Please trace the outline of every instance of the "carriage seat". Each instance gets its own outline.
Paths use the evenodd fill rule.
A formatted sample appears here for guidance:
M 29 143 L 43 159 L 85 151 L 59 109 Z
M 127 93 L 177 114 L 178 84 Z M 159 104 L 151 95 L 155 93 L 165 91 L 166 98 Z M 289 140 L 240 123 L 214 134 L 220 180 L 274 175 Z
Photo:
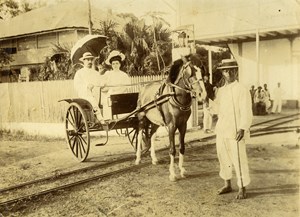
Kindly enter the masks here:
M 138 97 L 139 93 L 124 93 L 122 94 L 114 94 L 110 96 L 111 108 L 111 110 L 112 116 L 129 113 L 135 110 L 137 106 Z

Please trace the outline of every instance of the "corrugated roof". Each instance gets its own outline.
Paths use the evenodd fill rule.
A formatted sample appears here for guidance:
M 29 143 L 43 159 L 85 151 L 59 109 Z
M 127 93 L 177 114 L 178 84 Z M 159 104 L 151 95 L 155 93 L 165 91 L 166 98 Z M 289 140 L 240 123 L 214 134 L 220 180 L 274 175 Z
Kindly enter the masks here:
M 249 1 L 239 0 L 225 0 L 221 1 L 217 0 L 180 0 L 180 13 L 181 25 L 193 24 L 194 26 L 195 39 L 202 42 L 209 43 L 218 43 L 243 40 L 255 40 L 256 32 L 258 32 L 261 38 L 274 38 L 283 36 L 300 34 L 300 3 L 294 0 L 253 0 Z
M 87 1 L 80 1 L 76 0 L 74 1 L 66 2 L 36 9 L 2 22 L 0 22 L 0 38 L 5 38 L 35 33 L 48 31 L 69 28 L 88 28 L 88 6 Z M 122 22 L 124 23 L 121 18 L 110 14 L 105 11 L 93 6 L 92 5 L 91 9 L 93 28 L 100 28 L 100 20 L 105 20 L 108 18 L 118 23 L 122 26 Z

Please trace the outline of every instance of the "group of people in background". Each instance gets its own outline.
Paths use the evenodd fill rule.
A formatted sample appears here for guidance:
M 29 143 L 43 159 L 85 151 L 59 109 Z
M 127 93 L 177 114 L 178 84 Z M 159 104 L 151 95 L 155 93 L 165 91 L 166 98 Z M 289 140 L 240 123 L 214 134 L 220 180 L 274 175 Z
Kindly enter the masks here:
M 282 98 L 283 92 L 280 86 L 281 86 L 280 83 L 277 83 L 277 87 L 274 90 L 272 94 L 272 98 L 269 90 L 267 84 L 263 84 L 263 88 L 259 85 L 256 90 L 254 85 L 252 85 L 250 91 L 252 102 L 252 110 L 254 115 L 264 115 L 272 113 L 281 113 L 282 107 Z

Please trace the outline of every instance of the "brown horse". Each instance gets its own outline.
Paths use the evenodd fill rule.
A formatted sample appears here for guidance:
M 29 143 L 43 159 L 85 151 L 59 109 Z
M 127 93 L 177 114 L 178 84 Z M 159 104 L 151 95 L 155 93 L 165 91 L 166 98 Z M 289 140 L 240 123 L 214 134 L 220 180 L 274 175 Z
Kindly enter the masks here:
M 187 58 L 185 58 L 175 61 L 171 67 L 169 75 L 163 84 L 157 82 L 146 85 L 139 95 L 139 105 L 142 106 L 146 105 L 153 101 L 156 105 L 150 109 L 143 111 L 138 114 L 139 120 L 139 124 L 138 145 L 136 155 L 136 164 L 140 163 L 141 159 L 142 129 L 147 132 L 149 129 L 149 135 L 151 147 L 151 156 L 153 165 L 157 163 L 157 159 L 155 153 L 155 149 L 154 140 L 156 132 L 159 126 L 167 126 L 170 146 L 169 152 L 170 158 L 170 174 L 169 178 L 172 182 L 176 180 L 174 160 L 176 152 L 175 145 L 175 133 L 178 128 L 180 136 L 179 161 L 180 177 L 184 177 L 185 170 L 183 166 L 185 149 L 185 145 L 184 141 L 187 127 L 187 122 L 191 113 L 192 98 L 195 97 L 200 98 L 200 93 L 203 100 L 206 96 L 206 93 L 200 70 L 201 61 L 198 55 L 194 54 Z M 163 96 L 167 96 L 167 98 L 162 104 L 156 100 Z

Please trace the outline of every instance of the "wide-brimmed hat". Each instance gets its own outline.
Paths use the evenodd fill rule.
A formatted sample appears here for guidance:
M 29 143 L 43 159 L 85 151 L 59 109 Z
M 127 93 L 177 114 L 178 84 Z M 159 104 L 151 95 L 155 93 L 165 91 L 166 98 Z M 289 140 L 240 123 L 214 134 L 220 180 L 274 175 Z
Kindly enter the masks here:
M 221 63 L 221 65 L 216 69 L 225 69 L 234 68 L 238 68 L 238 64 L 237 64 L 236 60 L 232 59 L 223 59 Z
M 125 60 L 125 55 L 119 51 L 115 50 L 114 50 L 112 51 L 111 51 L 108 57 L 105 62 L 107 65 L 111 65 L 111 62 L 110 62 L 112 58 L 116 57 L 120 57 L 120 60 L 123 61 Z
M 85 52 L 79 60 L 82 61 L 86 59 L 94 59 L 95 57 L 89 52 Z

